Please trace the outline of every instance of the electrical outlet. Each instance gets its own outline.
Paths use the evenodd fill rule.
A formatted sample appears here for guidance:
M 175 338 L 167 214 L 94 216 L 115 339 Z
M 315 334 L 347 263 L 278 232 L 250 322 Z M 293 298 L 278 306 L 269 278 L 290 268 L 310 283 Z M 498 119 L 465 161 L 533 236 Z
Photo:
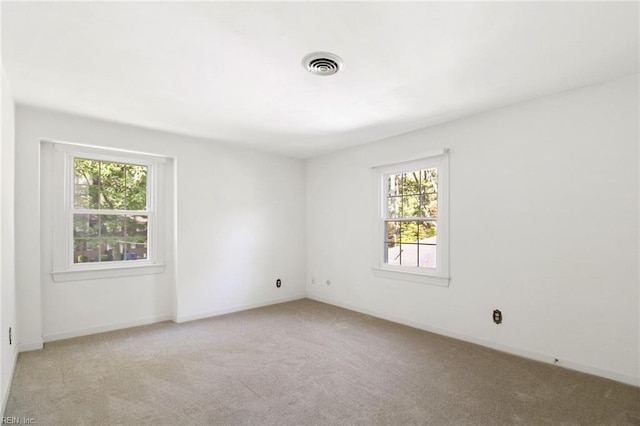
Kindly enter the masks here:
M 501 324 L 502 322 L 502 314 L 500 310 L 497 309 L 493 311 L 493 320 L 495 324 Z
M 281 279 L 278 278 L 276 281 L 276 287 L 279 288 L 280 288 L 282 284 Z

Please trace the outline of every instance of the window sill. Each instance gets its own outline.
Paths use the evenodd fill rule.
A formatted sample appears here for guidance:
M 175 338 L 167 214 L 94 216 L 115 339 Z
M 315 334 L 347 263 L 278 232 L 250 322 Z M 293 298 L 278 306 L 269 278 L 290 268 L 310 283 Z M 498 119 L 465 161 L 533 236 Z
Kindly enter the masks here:
M 56 271 L 52 272 L 53 282 L 60 282 L 88 280 L 110 278 L 157 274 L 164 272 L 164 264 L 147 264 L 145 265 L 139 265 L 114 267 L 108 268 L 82 269 L 62 271 Z
M 401 280 L 443 287 L 448 287 L 450 279 L 448 276 L 441 276 L 429 275 L 420 273 L 392 270 L 374 267 L 372 270 L 375 275 L 382 278 Z

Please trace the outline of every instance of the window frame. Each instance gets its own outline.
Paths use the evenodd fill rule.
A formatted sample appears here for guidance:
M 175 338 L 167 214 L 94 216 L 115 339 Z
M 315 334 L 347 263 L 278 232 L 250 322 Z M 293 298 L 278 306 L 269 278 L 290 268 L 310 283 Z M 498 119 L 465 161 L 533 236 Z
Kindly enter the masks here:
M 372 270 L 375 275 L 381 277 L 435 285 L 447 287 L 450 280 L 449 271 L 449 150 L 443 148 L 406 160 L 380 164 L 372 166 L 374 173 L 374 184 L 376 196 L 375 233 L 375 239 Z M 394 174 L 410 172 L 431 168 L 438 168 L 438 215 L 435 221 L 437 225 L 436 268 L 414 266 L 390 265 L 385 262 L 386 221 L 388 212 L 387 201 L 387 177 Z
M 162 192 L 158 189 L 163 185 L 165 158 L 149 154 L 57 142 L 43 141 L 53 143 L 54 179 L 54 268 L 52 274 L 54 281 L 58 282 L 160 273 L 164 271 L 164 252 L 162 248 L 161 233 L 163 218 L 162 210 L 163 202 Z M 74 263 L 74 226 L 73 217 L 77 210 L 74 206 L 74 162 L 76 158 L 106 162 L 143 165 L 147 167 L 146 209 L 145 213 L 148 219 L 147 236 L 147 258 L 133 261 L 122 261 Z M 130 210 L 107 210 L 104 214 L 127 214 Z

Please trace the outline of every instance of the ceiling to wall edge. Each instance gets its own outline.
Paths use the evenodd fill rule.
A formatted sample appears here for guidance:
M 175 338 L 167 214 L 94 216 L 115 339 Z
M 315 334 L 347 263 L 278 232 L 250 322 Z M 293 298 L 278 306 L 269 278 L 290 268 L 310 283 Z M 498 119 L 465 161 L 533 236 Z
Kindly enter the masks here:
M 563 96 L 589 88 L 603 85 L 620 80 L 636 78 L 640 79 L 640 72 L 633 73 L 595 82 L 577 87 L 523 99 L 509 103 L 495 106 L 431 121 L 420 125 L 413 129 L 398 132 L 391 135 L 343 147 L 324 149 L 320 149 L 317 153 L 310 155 L 298 155 L 285 152 L 280 149 L 270 150 L 261 145 L 209 137 L 194 133 L 188 133 L 146 124 L 114 120 L 98 116 L 78 113 L 53 106 L 36 104 L 13 99 L 17 110 L 22 107 L 62 114 L 82 119 L 88 119 L 114 125 L 131 127 L 146 131 L 162 133 L 178 137 L 186 137 L 205 144 L 220 144 L 239 149 L 247 149 L 272 155 L 305 161 L 359 148 L 365 145 L 381 142 L 401 136 L 407 135 L 437 126 L 445 125 L 473 118 L 481 115 L 494 113 L 501 110 L 556 96 Z M 11 86 L 10 77 L 3 67 L 2 71 L 7 75 L 7 80 Z

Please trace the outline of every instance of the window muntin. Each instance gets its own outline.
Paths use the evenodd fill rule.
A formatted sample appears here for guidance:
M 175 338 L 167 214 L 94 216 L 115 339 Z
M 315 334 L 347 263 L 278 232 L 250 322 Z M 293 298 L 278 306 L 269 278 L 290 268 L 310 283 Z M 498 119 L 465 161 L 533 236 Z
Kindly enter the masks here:
M 150 165 L 100 160 L 78 157 L 71 157 L 73 168 L 73 180 L 71 201 L 72 239 L 72 252 L 71 260 L 73 264 L 115 262 L 146 260 L 149 256 L 149 225 L 150 217 L 147 202 L 149 190 L 148 181 Z

